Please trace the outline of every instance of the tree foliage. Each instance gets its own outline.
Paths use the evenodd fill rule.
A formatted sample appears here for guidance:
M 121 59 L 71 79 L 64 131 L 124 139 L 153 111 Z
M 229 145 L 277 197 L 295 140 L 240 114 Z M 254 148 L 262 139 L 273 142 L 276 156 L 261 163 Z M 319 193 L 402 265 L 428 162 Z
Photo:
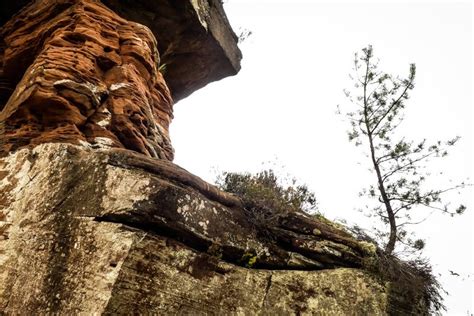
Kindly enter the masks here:
M 281 215 L 291 212 L 302 212 L 313 213 L 317 211 L 317 201 L 314 193 L 310 191 L 306 185 L 298 184 L 294 178 L 290 179 L 283 179 L 278 177 L 272 169 L 266 169 L 255 174 L 247 173 L 239 173 L 225 172 L 217 178 L 216 183 L 220 189 L 238 195 L 243 201 L 245 206 L 259 222 L 270 223 Z
M 444 157 L 448 154 L 448 148 L 458 143 L 459 137 L 444 141 L 439 141 L 429 144 L 426 139 L 416 142 L 408 140 L 403 136 L 399 136 L 396 132 L 404 117 L 404 112 L 410 92 L 414 89 L 416 70 L 415 64 L 411 64 L 407 78 L 395 77 L 378 69 L 378 61 L 374 58 L 372 45 L 362 49 L 361 54 L 355 54 L 354 67 L 354 75 L 350 77 L 354 82 L 354 89 L 350 91 L 344 91 L 352 105 L 352 110 L 345 113 L 350 123 L 351 128 L 348 132 L 349 141 L 354 142 L 356 146 L 362 146 L 367 150 L 371 165 L 371 170 L 375 174 L 374 183 L 364 190 L 361 194 L 376 200 L 377 204 L 372 211 L 390 228 L 385 248 L 386 253 L 392 253 L 397 242 L 405 243 L 416 249 L 422 249 L 424 245 L 424 240 L 412 240 L 408 237 L 406 226 L 418 223 L 414 211 L 420 207 L 424 207 L 452 215 L 463 213 L 466 209 L 463 204 L 455 209 L 449 208 L 449 204 L 443 203 L 442 195 L 449 191 L 463 188 L 466 184 L 462 183 L 444 188 L 424 188 L 430 173 L 426 171 L 426 164 L 430 159 Z

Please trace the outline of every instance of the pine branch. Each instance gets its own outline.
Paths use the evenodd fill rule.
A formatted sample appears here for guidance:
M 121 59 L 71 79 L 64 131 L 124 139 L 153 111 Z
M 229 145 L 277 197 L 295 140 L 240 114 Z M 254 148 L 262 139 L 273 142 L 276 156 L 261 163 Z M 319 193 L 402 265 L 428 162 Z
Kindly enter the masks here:
M 375 126 L 372 130 L 372 133 L 375 133 L 375 131 L 380 124 L 385 118 L 389 113 L 393 111 L 396 105 L 399 105 L 401 100 L 406 94 L 413 81 L 413 77 L 407 85 L 406 85 L 404 90 L 397 100 L 394 102 L 392 104 L 382 117 Z
M 384 181 L 394 174 L 401 171 L 406 168 L 414 165 L 418 162 L 419 162 L 427 158 L 436 152 L 431 152 L 417 159 L 413 160 L 408 163 L 398 167 L 389 172 L 384 175 L 383 176 L 383 181 Z

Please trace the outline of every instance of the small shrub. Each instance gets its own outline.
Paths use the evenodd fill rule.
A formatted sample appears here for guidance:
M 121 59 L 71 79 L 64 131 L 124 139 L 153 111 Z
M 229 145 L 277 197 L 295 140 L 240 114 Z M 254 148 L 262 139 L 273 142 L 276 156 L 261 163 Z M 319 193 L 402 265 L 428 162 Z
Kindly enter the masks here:
M 247 213 L 248 220 L 256 226 L 260 236 L 269 240 L 274 240 L 274 235 L 271 230 L 278 225 L 280 219 L 286 214 L 293 212 L 300 212 L 313 213 L 317 212 L 317 202 L 314 193 L 311 192 L 306 185 L 297 184 L 294 178 L 289 179 L 287 178 L 278 177 L 272 169 L 267 169 L 255 174 L 247 173 L 241 173 L 223 172 L 217 179 L 216 183 L 219 188 L 227 192 L 232 193 L 240 197 Z
M 306 185 L 297 184 L 294 178 L 291 179 L 279 178 L 271 168 L 254 174 L 248 173 L 243 173 L 223 172 L 217 179 L 216 184 L 222 190 L 235 194 L 241 198 L 250 216 L 258 226 L 268 226 L 275 223 L 281 216 L 290 212 L 300 212 L 313 213 L 317 212 L 317 201 L 314 193 L 310 191 Z

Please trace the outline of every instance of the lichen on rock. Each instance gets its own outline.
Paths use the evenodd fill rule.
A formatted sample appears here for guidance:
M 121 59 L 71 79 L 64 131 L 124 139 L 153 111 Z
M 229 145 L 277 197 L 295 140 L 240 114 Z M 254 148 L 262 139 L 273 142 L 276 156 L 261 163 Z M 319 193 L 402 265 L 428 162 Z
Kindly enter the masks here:
M 212 81 L 234 74 L 239 70 L 241 56 L 236 44 L 237 38 L 230 27 L 219 0 L 136 1 L 116 0 L 19 0 L 2 2 L 0 16 L 0 153 L 0 314 L 113 314 L 278 315 L 385 315 L 397 310 L 423 312 L 423 304 L 412 310 L 408 304 L 421 302 L 418 293 L 394 294 L 401 289 L 394 280 L 381 277 L 380 266 L 386 262 L 372 243 L 359 240 L 344 228 L 322 218 L 315 218 L 301 212 L 287 212 L 274 221 L 257 225 L 251 221 L 245 205 L 239 197 L 223 191 L 172 163 L 173 155 L 169 134 L 173 103 Z M 395 295 L 402 297 L 403 301 L 394 300 Z
M 370 273 L 361 269 L 360 263 L 366 254 L 356 247 L 357 241 L 347 237 L 331 241 L 332 245 L 359 257 L 358 261 L 350 261 L 325 248 L 330 241 L 292 231 L 280 236 L 292 239 L 294 245 L 262 239 L 255 228 L 246 221 L 245 214 L 238 201 L 222 192 L 218 197 L 212 189 L 203 186 L 203 181 L 169 162 L 150 159 L 124 150 L 100 151 L 75 145 L 49 143 L 19 150 L 0 160 L 0 188 L 1 230 L 0 251 L 5 255 L 0 263 L 0 306 L 5 312 L 35 313 L 39 311 L 64 314 L 75 313 L 127 313 L 132 311 L 141 313 L 246 314 L 300 313 L 325 315 L 351 312 L 375 314 L 383 314 L 386 307 L 386 289 Z M 295 216 L 292 228 L 303 227 L 308 219 Z M 312 241 L 313 247 L 299 245 L 301 240 Z M 35 275 L 29 274 L 30 267 L 35 267 Z M 281 226 L 282 233 L 289 226 Z

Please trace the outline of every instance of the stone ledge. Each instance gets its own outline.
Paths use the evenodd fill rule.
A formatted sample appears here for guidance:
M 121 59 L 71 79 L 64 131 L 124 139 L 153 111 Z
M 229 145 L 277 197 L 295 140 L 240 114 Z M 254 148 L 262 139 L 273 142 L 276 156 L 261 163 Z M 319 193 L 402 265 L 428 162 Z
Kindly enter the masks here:
M 346 233 L 298 214 L 289 217 L 274 231 L 275 241 L 262 237 L 258 228 L 248 221 L 246 212 L 236 197 L 221 191 L 170 162 L 153 159 L 125 150 L 98 150 L 62 143 L 45 143 L 29 149 L 21 149 L 0 159 L 0 294 L 0 310 L 24 314 L 49 313 L 109 313 L 139 311 L 150 313 L 193 311 L 203 314 L 259 314 L 288 313 L 301 312 L 331 314 L 345 313 L 355 308 L 377 314 L 386 308 L 386 289 L 361 268 L 365 259 L 374 255 Z M 310 234 L 316 228 L 318 236 Z

